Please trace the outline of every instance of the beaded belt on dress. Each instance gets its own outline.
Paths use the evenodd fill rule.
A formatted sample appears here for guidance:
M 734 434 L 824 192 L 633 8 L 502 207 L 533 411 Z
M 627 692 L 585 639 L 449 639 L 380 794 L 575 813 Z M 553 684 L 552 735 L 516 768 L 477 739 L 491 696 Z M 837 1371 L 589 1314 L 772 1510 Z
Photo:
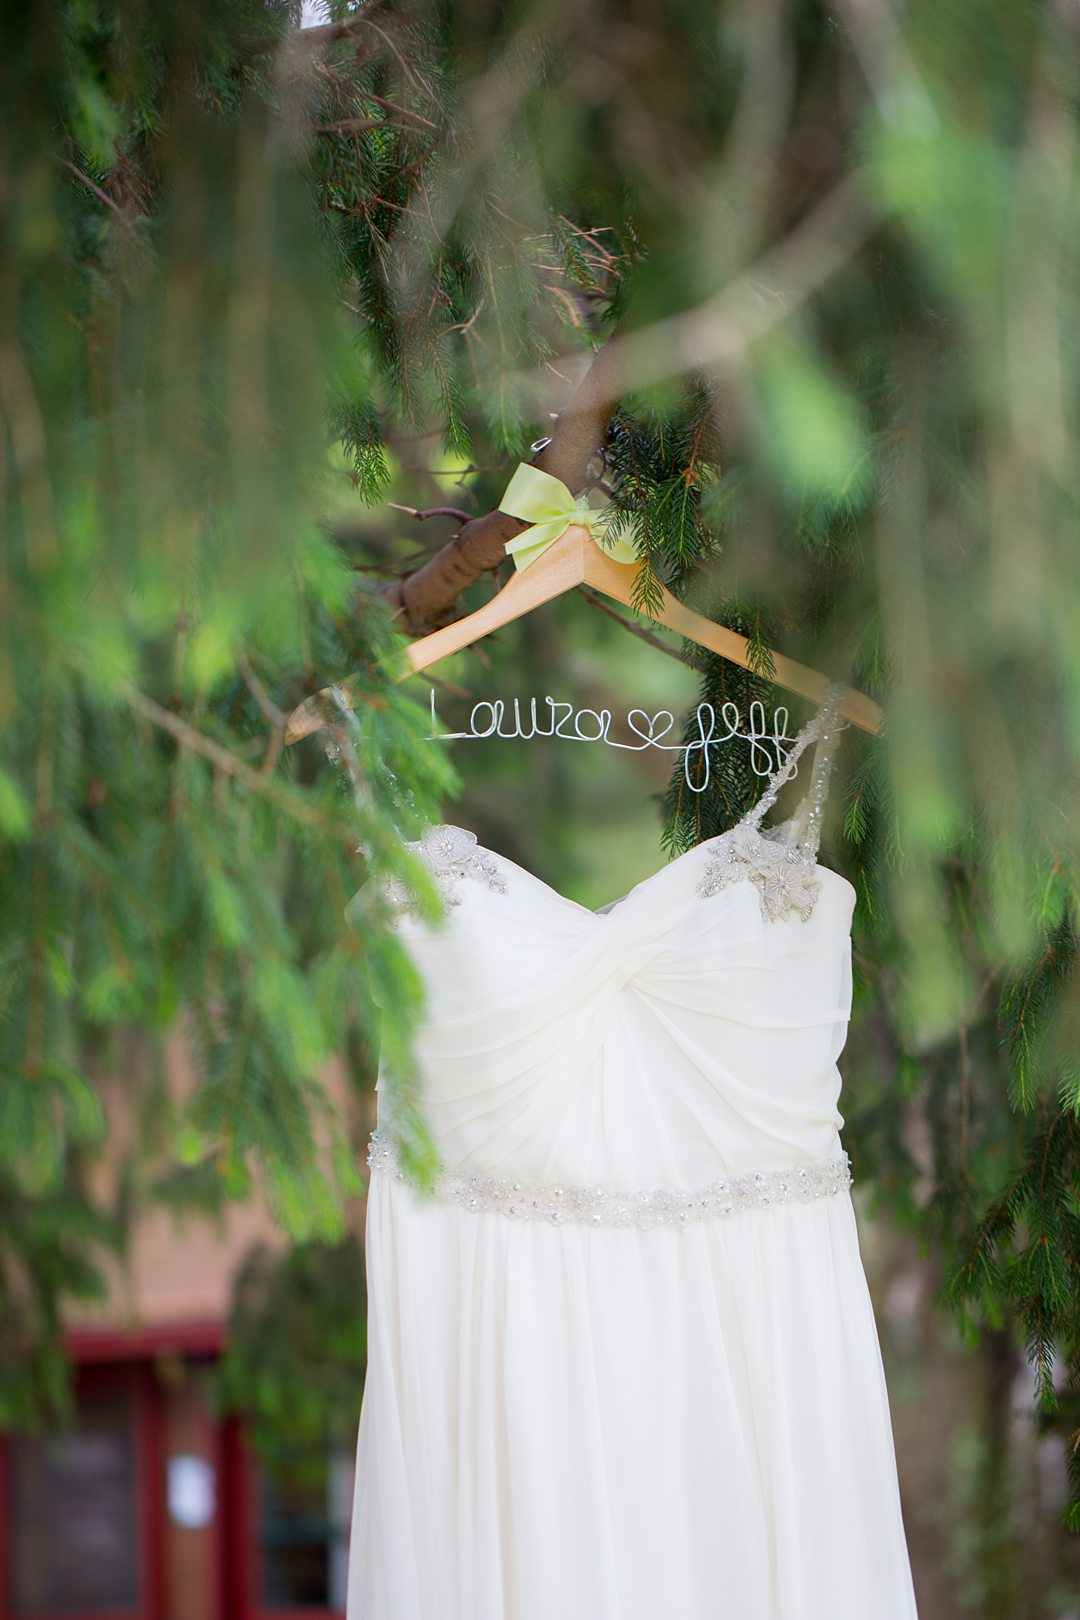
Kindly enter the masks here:
M 680 1227 L 705 1220 L 792 1203 L 807 1203 L 848 1190 L 852 1181 L 847 1153 L 820 1164 L 796 1164 L 780 1170 L 749 1172 L 716 1180 L 700 1188 L 657 1187 L 626 1191 L 591 1185 L 538 1185 L 521 1180 L 503 1179 L 461 1168 L 442 1170 L 435 1179 L 433 1190 L 437 1197 L 474 1213 L 497 1213 L 511 1219 L 559 1224 L 648 1228 L 659 1226 Z M 367 1161 L 370 1169 L 405 1179 L 393 1142 L 386 1134 L 375 1129 L 370 1138 Z

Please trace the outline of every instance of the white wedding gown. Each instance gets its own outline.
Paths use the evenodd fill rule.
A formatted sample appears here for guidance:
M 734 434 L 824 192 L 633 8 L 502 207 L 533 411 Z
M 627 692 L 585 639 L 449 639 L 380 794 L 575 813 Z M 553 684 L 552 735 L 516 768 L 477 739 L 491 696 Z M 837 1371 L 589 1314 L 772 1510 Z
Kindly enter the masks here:
M 573 902 L 460 827 L 435 827 L 416 845 L 438 875 L 450 909 L 441 925 L 421 921 L 396 883 L 401 932 L 429 987 L 424 1025 L 417 1036 L 427 1112 L 445 1165 L 435 1199 L 421 1200 L 397 1169 L 387 1087 L 381 1087 L 367 1206 L 368 1368 L 359 1429 L 347 1620 L 911 1620 L 916 1617 L 882 1365 L 838 1131 L 838 1068 L 851 1007 L 851 884 L 816 861 L 819 821 L 837 725 L 834 687 L 749 815 L 727 833 L 693 847 L 599 912 Z M 760 820 L 810 740 L 817 739 L 810 784 L 795 815 L 775 829 Z

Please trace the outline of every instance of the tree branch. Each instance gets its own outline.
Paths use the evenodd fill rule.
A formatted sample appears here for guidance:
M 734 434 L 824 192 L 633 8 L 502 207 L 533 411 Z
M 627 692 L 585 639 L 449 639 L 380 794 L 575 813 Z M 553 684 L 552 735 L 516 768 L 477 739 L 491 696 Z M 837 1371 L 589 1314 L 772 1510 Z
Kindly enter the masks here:
M 338 838 L 350 848 L 355 848 L 355 828 L 325 813 L 315 804 L 309 802 L 278 778 L 251 767 L 219 742 L 199 731 L 180 716 L 166 709 L 137 689 L 123 682 L 121 689 L 131 708 L 176 739 L 179 744 L 204 758 L 220 771 L 251 791 L 277 805 L 279 809 L 327 836 Z
M 785 321 L 853 260 L 881 219 L 880 209 L 859 179 L 846 175 L 796 224 L 753 263 L 694 308 L 662 318 L 622 336 L 613 336 L 606 348 L 619 351 L 611 357 L 623 375 L 633 377 L 635 387 L 645 387 L 708 368 L 721 368 L 729 378 L 743 362 L 752 345 Z M 528 381 L 528 371 L 509 376 L 514 385 Z M 551 363 L 556 367 L 567 362 L 562 358 Z
M 497 509 L 465 523 L 456 536 L 416 572 L 386 588 L 384 595 L 401 616 L 401 628 L 417 635 L 454 619 L 456 602 L 462 590 L 505 560 L 505 544 L 528 526 Z M 602 446 L 621 393 L 622 368 L 615 365 L 613 344 L 611 340 L 597 351 L 572 397 L 557 419 L 549 444 L 533 459 L 533 464 L 562 481 L 574 493 L 584 481 L 590 460 Z
M 438 506 L 427 509 L 420 510 L 394 502 L 387 502 L 389 507 L 412 517 L 418 521 L 424 521 L 433 517 L 454 517 L 460 519 L 463 524 L 473 521 L 474 515 L 460 508 L 451 506 Z
M 601 596 L 589 587 L 583 585 L 577 587 L 577 592 L 589 605 L 607 615 L 623 628 L 666 655 L 690 667 L 690 660 L 678 651 L 667 644 L 662 638 L 630 620 L 622 613 L 613 607 Z
M 124 218 L 123 211 L 117 202 L 70 160 L 63 155 L 55 154 L 57 162 L 74 176 L 104 205 L 120 218 Z

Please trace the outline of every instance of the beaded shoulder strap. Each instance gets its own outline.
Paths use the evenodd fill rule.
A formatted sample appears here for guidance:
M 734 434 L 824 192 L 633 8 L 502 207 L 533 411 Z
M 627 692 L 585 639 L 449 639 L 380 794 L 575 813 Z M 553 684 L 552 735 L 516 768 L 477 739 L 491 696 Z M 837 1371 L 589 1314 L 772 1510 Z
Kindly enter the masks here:
M 815 871 L 821 819 L 837 732 L 845 726 L 835 716 L 843 685 L 832 682 L 821 708 L 800 731 L 782 767 L 773 775 L 765 792 L 736 826 L 711 844 L 700 878 L 697 892 L 706 899 L 733 884 L 748 880 L 758 889 L 763 920 L 776 923 L 794 915 L 806 922 L 812 914 L 822 885 Z M 789 819 L 774 827 L 761 827 L 761 820 L 796 767 L 807 746 L 816 739 L 817 743 L 808 790 Z
M 815 860 L 820 843 L 821 823 L 838 736 L 849 723 L 838 719 L 838 707 L 845 688 L 842 682 L 831 682 L 821 706 L 799 733 L 785 761 L 744 820 L 764 837 L 777 840 L 804 859 Z M 816 739 L 816 744 L 807 789 L 791 815 L 775 827 L 761 827 L 762 818 L 772 806 L 784 784 L 794 772 L 804 751 Z

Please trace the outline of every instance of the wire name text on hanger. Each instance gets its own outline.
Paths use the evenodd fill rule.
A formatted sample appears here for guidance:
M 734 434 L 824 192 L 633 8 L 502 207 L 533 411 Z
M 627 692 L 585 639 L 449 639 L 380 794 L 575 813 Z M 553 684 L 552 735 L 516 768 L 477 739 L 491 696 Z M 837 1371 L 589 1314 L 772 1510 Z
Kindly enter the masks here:
M 763 704 L 757 698 L 750 704 L 746 726 L 741 726 L 738 706 L 732 701 L 724 702 L 718 714 L 713 705 L 704 701 L 695 707 L 696 734 L 682 742 L 667 742 L 676 722 L 672 711 L 631 708 L 626 712 L 625 725 L 638 741 L 626 741 L 611 735 L 612 709 L 575 708 L 574 703 L 549 696 L 507 700 L 479 700 L 471 708 L 466 729 L 454 731 L 440 729 L 435 689 L 430 689 L 431 740 L 458 741 L 559 739 L 578 743 L 600 743 L 626 751 L 639 752 L 652 748 L 683 756 L 683 772 L 688 789 L 695 792 L 707 791 L 711 777 L 711 750 L 734 740 L 748 742 L 751 768 L 760 776 L 769 776 L 786 758 L 786 748 L 796 740 L 787 735 L 788 711 L 782 704 L 774 710 L 772 728 L 767 723 Z

